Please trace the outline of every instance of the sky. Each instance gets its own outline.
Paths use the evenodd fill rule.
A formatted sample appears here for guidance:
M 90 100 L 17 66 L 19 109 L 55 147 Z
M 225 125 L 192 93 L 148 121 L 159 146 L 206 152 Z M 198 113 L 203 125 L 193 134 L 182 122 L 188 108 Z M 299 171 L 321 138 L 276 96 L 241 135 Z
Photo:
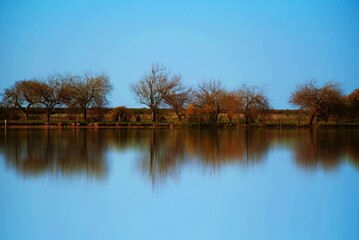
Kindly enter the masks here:
M 137 103 L 129 88 L 130 84 L 137 81 L 156 63 L 164 64 L 173 74 L 180 74 L 185 84 L 195 88 L 200 82 L 211 79 L 220 80 L 226 88 L 230 90 L 239 87 L 244 83 L 265 88 L 272 107 L 276 109 L 294 109 L 288 102 L 290 95 L 298 85 L 310 79 L 317 79 L 319 84 L 332 80 L 342 83 L 343 94 L 348 94 L 359 87 L 359 0 L 348 0 L 254 1 L 227 1 L 198 1 L 192 0 L 170 1 L 146 1 L 42 0 L 0 0 L 0 91 L 12 86 L 15 81 L 45 76 L 55 73 L 66 73 L 81 74 L 85 72 L 107 73 L 114 88 L 109 98 L 111 106 L 144 107 Z

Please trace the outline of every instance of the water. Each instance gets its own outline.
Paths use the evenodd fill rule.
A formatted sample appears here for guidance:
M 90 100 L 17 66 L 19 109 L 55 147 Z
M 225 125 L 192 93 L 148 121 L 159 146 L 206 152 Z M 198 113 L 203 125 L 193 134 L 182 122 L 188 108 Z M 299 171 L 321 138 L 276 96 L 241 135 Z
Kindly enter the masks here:
M 0 129 L 0 239 L 191 239 L 359 239 L 359 129 L 338 129 L 316 130 L 302 129 L 280 130 L 245 130 L 233 129 L 211 130 L 168 130 L 80 129 L 58 130 Z

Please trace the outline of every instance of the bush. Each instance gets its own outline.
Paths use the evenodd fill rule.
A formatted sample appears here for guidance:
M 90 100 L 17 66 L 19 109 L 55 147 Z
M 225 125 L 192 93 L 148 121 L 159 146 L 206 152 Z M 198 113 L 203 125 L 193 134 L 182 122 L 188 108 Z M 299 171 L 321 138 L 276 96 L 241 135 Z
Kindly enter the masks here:
M 131 120 L 131 114 L 129 110 L 125 107 L 124 106 L 120 106 L 120 107 L 115 108 L 110 111 L 109 116 L 109 117 L 111 121 L 126 122 L 130 122 Z

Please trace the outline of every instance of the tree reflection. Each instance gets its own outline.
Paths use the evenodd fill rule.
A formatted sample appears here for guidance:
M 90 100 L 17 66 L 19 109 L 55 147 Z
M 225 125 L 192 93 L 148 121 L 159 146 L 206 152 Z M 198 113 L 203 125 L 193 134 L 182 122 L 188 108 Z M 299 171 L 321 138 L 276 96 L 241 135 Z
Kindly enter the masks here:
M 37 175 L 45 172 L 49 172 L 53 174 L 60 173 L 64 175 L 70 175 L 82 173 L 88 176 L 99 178 L 105 176 L 107 171 L 107 167 L 104 157 L 104 147 L 105 149 L 104 138 L 100 137 L 102 131 L 72 130 L 40 130 L 18 129 L 16 130 L 6 130 L 6 132 L 1 132 L 0 145 L 5 160 L 8 165 L 15 167 L 18 171 L 24 175 Z
M 143 174 L 149 176 L 154 185 L 169 176 L 175 177 L 177 173 L 184 161 L 191 160 L 191 158 L 187 156 L 186 145 L 187 131 L 148 130 L 143 132 L 141 139 L 143 142 L 139 156 L 138 163 L 139 168 Z
M 226 130 L 221 129 L 201 130 L 185 129 L 187 130 L 149 130 L 140 136 L 141 145 L 141 149 L 138 160 L 138 165 L 141 172 L 151 180 L 153 185 L 159 184 L 168 177 L 176 177 L 179 171 L 186 167 L 185 164 L 198 164 L 202 167 L 209 169 L 217 169 L 227 164 L 240 164 L 246 166 L 249 164 L 258 164 L 263 160 L 270 149 L 276 147 L 290 149 L 294 154 L 294 159 L 297 165 L 306 169 L 319 166 L 327 169 L 331 169 L 339 165 L 340 161 L 347 160 L 359 168 L 359 134 L 358 130 L 348 129 L 325 129 L 321 130 L 307 129 L 282 129 Z
M 343 160 L 347 160 L 359 168 L 359 130 L 355 129 L 334 129 L 312 130 L 301 131 L 294 148 L 295 152 L 295 159 L 298 165 L 305 167 L 306 169 L 310 169 L 318 167 L 322 167 L 327 170 L 336 168 Z
M 154 185 L 164 180 L 169 176 L 176 177 L 185 164 L 198 164 L 206 169 L 215 170 L 226 164 L 250 164 L 258 163 L 263 159 L 269 148 L 271 139 L 267 131 L 261 130 L 243 130 L 239 131 L 231 129 L 230 130 L 216 129 L 198 130 L 190 129 L 182 130 L 157 130 L 147 131 L 145 136 L 141 136 L 141 140 L 146 141 L 142 146 L 138 161 L 139 168 L 144 175 L 149 177 Z
M 274 148 L 289 149 L 293 154 L 293 159 L 299 167 L 306 169 L 314 169 L 319 167 L 328 170 L 336 168 L 342 161 L 347 161 L 359 169 L 359 129 L 353 129 L 71 129 L 41 130 L 19 129 L 9 129 L 0 132 L 0 152 L 4 155 L 5 163 L 24 175 L 32 175 L 46 173 L 67 175 L 82 174 L 99 178 L 106 176 L 107 172 L 106 152 L 110 149 L 117 151 L 134 150 L 137 154 L 136 165 L 141 173 L 155 185 L 165 181 L 169 177 L 176 178 L 182 170 L 194 165 L 212 171 L 220 171 L 221 167 L 229 164 L 245 166 L 262 163 L 270 150 Z

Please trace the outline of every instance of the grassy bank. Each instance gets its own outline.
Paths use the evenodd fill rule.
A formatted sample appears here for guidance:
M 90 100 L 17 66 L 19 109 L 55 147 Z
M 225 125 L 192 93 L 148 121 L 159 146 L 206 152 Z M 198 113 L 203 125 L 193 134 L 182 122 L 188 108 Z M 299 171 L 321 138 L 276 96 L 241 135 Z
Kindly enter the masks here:
M 206 123 L 204 122 L 200 123 L 178 122 L 163 122 L 159 123 L 147 122 L 122 122 L 104 121 L 100 122 L 82 121 L 55 121 L 47 122 L 36 120 L 31 120 L 27 121 L 5 121 L 0 122 L 0 128 L 41 128 L 45 129 L 50 128 L 166 128 L 170 129 L 175 128 L 310 128 L 314 127 L 325 128 L 331 128 L 335 127 L 346 128 L 359 127 L 359 124 L 353 123 L 318 123 L 311 126 L 308 124 L 280 123 L 281 122 L 274 123 L 276 122 L 258 124 L 258 123 L 247 125 L 241 122 L 234 122 Z
M 316 119 L 312 127 L 308 124 L 310 120 L 307 112 L 296 110 L 271 110 L 265 116 L 257 117 L 251 119 L 251 125 L 247 126 L 243 115 L 239 114 L 233 115 L 230 120 L 225 112 L 218 115 L 218 123 L 211 123 L 203 120 L 194 122 L 190 122 L 185 117 L 183 121 L 179 121 L 177 115 L 172 111 L 168 109 L 161 109 L 159 115 L 160 117 L 158 122 L 151 122 L 151 113 L 149 109 L 125 109 L 126 113 L 126 117 L 120 117 L 119 112 L 114 109 L 107 109 L 100 119 L 95 118 L 96 112 L 89 111 L 89 121 L 84 121 L 81 112 L 68 109 L 56 109 L 51 116 L 51 121 L 47 122 L 45 113 L 40 109 L 34 109 L 29 116 L 29 120 L 24 121 L 21 115 L 16 115 L 17 111 L 12 114 L 6 114 L 2 111 L 0 114 L 0 127 L 17 128 L 102 128 L 187 128 L 205 127 L 234 128 L 246 127 L 257 128 L 265 127 L 268 128 L 289 128 L 328 127 L 359 127 L 359 121 L 349 121 L 338 119 L 330 119 L 326 122 Z

